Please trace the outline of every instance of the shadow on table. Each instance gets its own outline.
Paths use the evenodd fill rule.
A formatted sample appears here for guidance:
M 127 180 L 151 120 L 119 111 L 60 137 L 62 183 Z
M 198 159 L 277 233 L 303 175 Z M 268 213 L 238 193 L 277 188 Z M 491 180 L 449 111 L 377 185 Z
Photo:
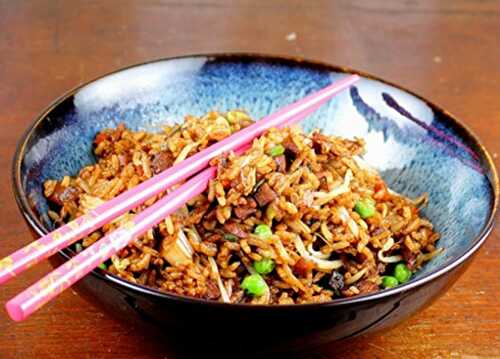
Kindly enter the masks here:
M 335 357 L 337 359 L 359 357 L 364 357 L 363 353 L 369 354 L 370 348 L 365 345 L 371 336 L 366 336 L 328 343 L 320 346 L 304 349 L 299 351 L 281 352 L 274 352 L 260 353 L 258 348 L 259 346 L 259 338 L 257 333 L 254 337 L 242 337 L 240 343 L 232 343 L 234 347 L 230 348 L 221 338 L 220 348 L 208 347 L 202 344 L 194 342 L 165 342 L 165 340 L 154 336 L 148 338 L 148 347 L 157 355 L 161 354 L 160 358 L 169 359 L 213 358 L 222 359 L 230 358 L 233 359 L 300 359 L 323 359 Z

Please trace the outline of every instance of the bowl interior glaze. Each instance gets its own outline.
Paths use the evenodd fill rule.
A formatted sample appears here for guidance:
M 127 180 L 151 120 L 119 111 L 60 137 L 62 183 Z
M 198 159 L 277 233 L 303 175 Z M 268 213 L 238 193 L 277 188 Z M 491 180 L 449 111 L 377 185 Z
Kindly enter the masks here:
M 27 141 L 20 144 L 21 162 L 14 175 L 20 186 L 21 198 L 25 194 L 36 226 L 45 231 L 53 227 L 47 216 L 47 203 L 42 194 L 42 184 L 47 179 L 76 174 L 80 168 L 94 162 L 91 143 L 96 133 L 104 128 L 113 127 L 122 122 L 132 129 L 160 130 L 163 123 L 180 122 L 185 114 L 201 115 L 211 110 L 223 111 L 238 108 L 247 110 L 253 118 L 260 118 L 346 75 L 350 70 L 310 62 L 245 55 L 232 56 L 197 56 L 162 60 L 126 69 L 101 78 L 72 92 L 51 106 L 27 133 Z M 301 124 L 307 132 L 318 127 L 326 133 L 349 137 L 355 136 L 365 138 L 367 145 L 366 161 L 380 172 L 392 189 L 409 197 L 415 197 L 424 192 L 429 192 L 429 206 L 422 212 L 442 235 L 439 246 L 445 249 L 444 253 L 431 261 L 411 281 L 417 280 L 445 266 L 466 253 L 488 229 L 495 203 L 494 192 L 496 177 L 486 153 L 473 135 L 447 113 L 419 97 L 386 82 L 362 74 L 363 78 L 351 89 L 342 93 Z

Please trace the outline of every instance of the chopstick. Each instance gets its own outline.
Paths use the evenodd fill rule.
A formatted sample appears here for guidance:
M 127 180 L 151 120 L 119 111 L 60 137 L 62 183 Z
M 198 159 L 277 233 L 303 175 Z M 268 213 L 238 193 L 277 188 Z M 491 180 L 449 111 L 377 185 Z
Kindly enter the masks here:
M 10 317 L 16 321 L 22 321 L 35 311 L 78 281 L 113 255 L 128 245 L 136 238 L 144 234 L 151 228 L 157 225 L 168 216 L 174 212 L 192 198 L 202 193 L 207 187 L 210 179 L 214 178 L 216 173 L 216 167 L 212 166 L 202 171 L 143 211 L 78 254 L 6 303 L 6 308 Z M 244 153 L 250 146 L 246 145 L 234 153 L 238 155 Z
M 165 170 L 159 174 L 97 207 L 88 213 L 68 223 L 49 233 L 0 261 L 0 284 L 4 283 L 40 261 L 49 257 L 123 214 L 170 187 L 186 179 L 207 166 L 211 159 L 225 152 L 234 150 L 273 127 L 278 127 L 285 121 L 295 117 L 301 119 L 314 111 L 337 93 L 350 86 L 360 78 L 356 75 L 350 75 L 294 103 L 289 105 L 217 143 L 197 153 L 178 164 Z
M 17 275 L 29 266 L 54 253 L 128 210 L 133 208 L 147 199 L 186 178 L 207 165 L 209 160 L 223 153 L 245 144 L 272 127 L 279 127 L 297 122 L 312 112 L 337 93 L 350 86 L 360 78 L 356 74 L 341 80 L 282 109 L 277 112 L 196 154 L 127 192 L 95 209 L 93 215 L 77 220 L 78 226 L 70 223 L 61 228 L 70 227 L 55 237 L 57 230 L 41 238 L 29 246 L 14 253 L 9 260 L 3 260 L 4 268 L 0 270 L 0 280 Z M 9 315 L 16 321 L 24 319 L 44 304 L 56 296 L 146 231 L 157 224 L 187 201 L 204 190 L 208 182 L 215 174 L 215 168 L 208 168 L 137 215 L 131 220 L 106 236 L 9 301 L 6 306 Z
M 143 234 L 150 228 L 160 223 L 166 217 L 172 213 L 193 197 L 203 192 L 206 188 L 210 179 L 214 177 L 216 170 L 215 166 L 206 169 L 143 211 L 139 213 L 131 220 L 121 226 L 78 254 L 6 303 L 7 312 L 12 319 L 16 321 L 23 320 L 46 303 L 64 291 L 114 254 L 124 248 L 137 237 Z

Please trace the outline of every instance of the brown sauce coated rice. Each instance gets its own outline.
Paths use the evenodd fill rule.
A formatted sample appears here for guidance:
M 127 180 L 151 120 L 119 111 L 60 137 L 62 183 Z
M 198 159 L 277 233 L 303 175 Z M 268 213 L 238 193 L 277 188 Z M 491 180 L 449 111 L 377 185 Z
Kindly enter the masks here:
M 181 295 L 235 303 L 270 304 L 292 304 L 330 301 L 335 298 L 354 296 L 379 290 L 382 278 L 397 262 L 403 262 L 414 272 L 437 253 L 435 244 L 439 237 L 430 222 L 419 215 L 419 208 L 427 203 L 426 195 L 412 200 L 389 190 L 380 176 L 363 162 L 364 142 L 360 139 L 349 140 L 313 131 L 309 136 L 297 128 L 279 130 L 273 129 L 254 141 L 250 150 L 240 156 L 231 153 L 213 160 L 211 164 L 218 167 L 217 177 L 211 181 L 205 192 L 114 256 L 106 264 L 109 271 L 127 280 Z M 94 142 L 95 164 L 82 168 L 77 176 L 45 181 L 44 192 L 51 205 L 49 216 L 58 225 L 68 222 L 191 155 L 253 123 L 246 113 L 238 110 L 225 113 L 211 112 L 200 118 L 187 116 L 183 124 L 165 128 L 160 134 L 129 130 L 123 125 L 100 132 Z M 271 259 L 275 268 L 263 277 L 267 286 L 265 294 L 253 297 L 240 287 L 243 278 L 255 272 L 254 262 Z M 87 247 L 159 199 L 161 195 L 155 197 L 83 239 L 81 245 Z M 363 219 L 356 209 L 357 202 L 371 200 L 375 210 L 373 215 Z M 258 224 L 266 224 L 273 234 L 267 239 L 253 233 Z

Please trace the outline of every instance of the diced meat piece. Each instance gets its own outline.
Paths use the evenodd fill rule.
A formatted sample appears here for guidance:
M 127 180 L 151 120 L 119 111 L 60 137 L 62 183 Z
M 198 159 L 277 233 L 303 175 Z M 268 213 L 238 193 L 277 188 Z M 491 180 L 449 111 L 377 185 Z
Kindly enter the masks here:
M 207 285 L 207 289 L 205 293 L 205 299 L 214 300 L 220 297 L 220 293 L 219 289 L 217 285 L 214 281 L 209 279 L 206 283 Z
M 48 199 L 52 202 L 60 206 L 63 206 L 65 202 L 67 202 L 72 201 L 77 199 L 79 192 L 78 188 L 72 187 L 68 187 L 64 188 L 58 183 L 55 188 L 53 193 L 52 194 Z
M 331 144 L 328 137 L 320 133 L 315 131 L 312 135 L 313 147 L 314 151 L 319 154 L 326 153 L 328 153 L 331 147 Z
M 219 233 L 215 233 L 207 236 L 205 238 L 206 241 L 211 243 L 215 243 L 222 239 L 224 237 Z
M 277 194 L 273 191 L 267 182 L 261 185 L 258 190 L 255 194 L 255 198 L 260 207 L 262 207 L 273 201 L 273 200 L 277 198 Z
M 163 171 L 171 166 L 175 160 L 172 154 L 168 151 L 162 151 L 158 153 L 157 153 L 153 156 L 152 163 L 153 170 L 154 174 L 157 174 Z
M 308 272 L 314 268 L 314 264 L 311 262 L 302 258 L 300 258 L 298 262 L 294 265 L 293 269 L 296 274 L 301 277 L 306 277 Z
M 248 233 L 241 227 L 241 225 L 233 221 L 232 221 L 224 223 L 224 230 L 240 238 L 244 238 L 248 237 Z
M 378 263 L 377 268 L 377 273 L 381 274 L 384 273 L 385 273 L 386 269 L 386 265 L 383 263 Z
M 285 155 L 281 155 L 274 158 L 274 159 L 277 166 L 277 171 L 283 173 L 287 172 L 286 171 L 286 159 Z
M 333 271 L 333 272 L 328 282 L 331 288 L 337 293 L 344 288 L 344 280 L 343 275 L 336 271 Z
M 241 219 L 242 220 L 246 219 L 247 217 L 256 212 L 256 210 L 255 208 L 251 208 L 247 206 L 240 206 L 234 208 L 234 212 L 237 218 Z
M 299 154 L 300 150 L 290 137 L 287 137 L 282 143 L 286 151 L 296 157 Z
M 195 226 L 196 230 L 202 238 L 204 237 L 207 231 L 206 230 L 202 224 L 201 223 L 197 223 L 193 226 Z
M 203 221 L 211 221 L 216 219 L 216 209 L 212 209 L 206 213 L 203 217 Z M 209 208 L 208 206 L 207 208 Z
M 246 200 L 247 203 L 234 208 L 234 212 L 236 216 L 240 219 L 245 219 L 250 215 L 256 212 L 256 201 L 250 198 Z
M 372 282 L 368 280 L 364 280 L 360 282 L 355 286 L 359 289 L 360 294 L 365 294 L 377 291 L 379 288 L 379 286 L 375 283 Z
M 411 252 L 406 246 L 402 246 L 402 255 L 409 269 L 413 271 L 414 270 L 415 270 L 416 259 L 417 255 L 416 254 Z

